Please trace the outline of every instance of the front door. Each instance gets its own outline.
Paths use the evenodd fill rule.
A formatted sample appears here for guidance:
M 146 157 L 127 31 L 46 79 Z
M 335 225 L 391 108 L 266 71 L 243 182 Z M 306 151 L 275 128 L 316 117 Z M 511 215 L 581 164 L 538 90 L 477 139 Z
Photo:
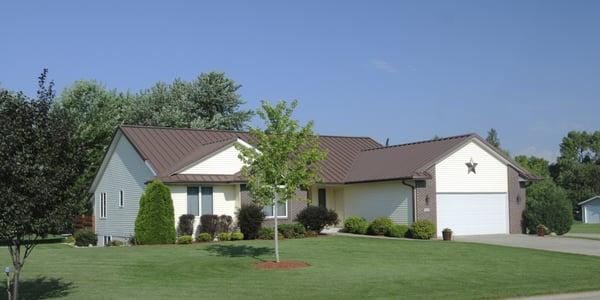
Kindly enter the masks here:
M 327 208 L 326 207 L 326 189 L 322 188 L 318 190 L 318 201 L 319 207 Z

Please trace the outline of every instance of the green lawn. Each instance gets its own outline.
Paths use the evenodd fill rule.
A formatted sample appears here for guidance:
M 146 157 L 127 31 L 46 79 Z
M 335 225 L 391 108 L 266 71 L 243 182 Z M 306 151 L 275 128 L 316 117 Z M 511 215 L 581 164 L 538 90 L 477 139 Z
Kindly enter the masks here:
M 151 299 L 180 297 L 201 298 L 233 298 L 254 299 L 269 298 L 292 299 L 393 298 L 441 298 L 452 299 L 497 298 L 526 295 L 600 289 L 597 272 L 600 268 L 600 257 L 583 256 L 533 250 L 454 242 L 386 240 L 346 237 L 320 237 L 297 240 L 285 240 L 280 243 L 282 259 L 305 261 L 313 266 L 306 269 L 286 270 L 260 270 L 253 267 L 255 262 L 272 259 L 272 241 L 247 241 L 206 244 L 75 249 L 61 244 L 39 245 L 24 268 L 23 292 L 26 299 L 59 297 L 78 298 L 126 298 Z M 4 267 L 8 262 L 7 249 L 0 249 L 0 262 Z
M 573 224 L 569 233 L 595 233 L 600 234 L 600 224 L 587 224 L 579 223 L 579 222 Z

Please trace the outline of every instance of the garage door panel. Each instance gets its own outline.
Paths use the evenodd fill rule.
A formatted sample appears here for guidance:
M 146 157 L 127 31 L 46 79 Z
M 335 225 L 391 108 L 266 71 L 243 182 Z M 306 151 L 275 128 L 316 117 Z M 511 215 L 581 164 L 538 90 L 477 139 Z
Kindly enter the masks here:
M 507 194 L 503 193 L 494 194 L 492 193 L 479 194 L 471 193 L 454 193 L 450 194 L 437 194 L 437 224 L 438 236 L 441 236 L 441 231 L 445 228 L 450 228 L 455 235 L 500 234 L 508 233 L 508 217 Z

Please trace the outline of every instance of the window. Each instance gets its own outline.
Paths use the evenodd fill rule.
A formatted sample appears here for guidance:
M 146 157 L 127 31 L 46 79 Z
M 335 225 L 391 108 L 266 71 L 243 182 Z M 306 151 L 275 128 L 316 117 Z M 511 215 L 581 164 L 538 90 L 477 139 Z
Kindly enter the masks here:
M 119 192 L 119 207 L 123 208 L 124 206 L 124 192 L 125 191 L 121 190 Z
M 240 184 L 240 191 L 248 191 L 248 188 L 246 184 Z
M 106 218 L 107 207 L 106 192 L 105 194 L 104 192 L 100 194 L 100 218 Z
M 192 215 L 199 216 L 199 188 L 197 187 L 187 187 L 187 213 Z
M 319 207 L 327 208 L 326 207 L 326 189 L 322 188 L 318 190 L 318 203 Z
M 285 204 L 278 204 L 277 208 L 278 212 L 277 214 L 278 218 L 287 218 L 287 212 L 288 204 L 286 200 Z M 274 218 L 273 214 L 274 208 L 274 206 L 266 206 L 262 209 L 265 214 L 266 218 Z
M 111 242 L 112 238 L 111 236 L 104 236 L 103 238 L 104 246 L 108 245 Z
M 201 211 L 202 215 L 211 214 L 213 214 L 213 187 L 201 187 Z

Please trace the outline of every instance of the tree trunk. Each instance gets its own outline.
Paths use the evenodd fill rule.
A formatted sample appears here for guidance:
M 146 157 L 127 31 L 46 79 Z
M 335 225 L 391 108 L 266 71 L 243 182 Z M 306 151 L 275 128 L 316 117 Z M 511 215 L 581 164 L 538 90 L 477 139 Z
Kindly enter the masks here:
M 20 250 L 21 250 L 20 244 L 18 241 L 14 241 L 14 244 L 9 247 L 14 247 L 12 252 L 11 250 L 14 269 L 12 279 L 13 290 L 11 295 L 13 300 L 17 300 L 19 296 L 19 279 L 22 266 Z
M 18 300 L 19 294 L 19 281 L 21 268 L 19 265 L 18 269 L 16 266 L 13 275 L 13 285 L 12 300 Z
M 275 201 L 274 206 L 274 229 L 275 249 L 275 258 L 276 262 L 279 262 L 280 261 L 279 256 L 278 237 L 278 201 Z

